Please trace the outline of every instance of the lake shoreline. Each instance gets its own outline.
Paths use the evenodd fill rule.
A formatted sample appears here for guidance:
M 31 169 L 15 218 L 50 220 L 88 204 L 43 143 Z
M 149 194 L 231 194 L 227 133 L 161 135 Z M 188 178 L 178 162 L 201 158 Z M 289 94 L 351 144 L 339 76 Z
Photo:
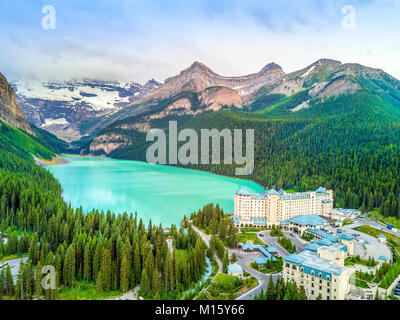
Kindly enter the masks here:
M 198 170 L 173 166 L 150 164 L 142 161 L 124 160 L 93 156 L 85 157 L 74 155 L 72 157 L 64 155 L 69 162 L 68 166 L 54 165 L 48 166 L 48 169 L 60 183 L 62 187 L 64 201 L 71 204 L 75 208 L 83 207 L 84 211 L 99 210 L 105 211 L 109 210 L 117 214 L 138 212 L 139 216 L 145 220 L 151 219 L 154 224 L 161 223 L 165 226 L 179 223 L 184 215 L 188 215 L 209 203 L 219 204 L 227 212 L 232 212 L 234 208 L 234 195 L 237 190 L 244 188 L 253 193 L 261 193 L 265 189 L 253 181 L 244 179 L 228 177 L 203 170 Z

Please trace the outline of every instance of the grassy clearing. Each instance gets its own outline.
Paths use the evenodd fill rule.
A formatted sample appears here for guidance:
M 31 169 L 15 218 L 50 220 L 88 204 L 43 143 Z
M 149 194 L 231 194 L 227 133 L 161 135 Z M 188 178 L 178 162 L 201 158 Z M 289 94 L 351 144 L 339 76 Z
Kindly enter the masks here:
M 20 259 L 27 257 L 28 257 L 28 253 L 23 253 L 25 254 L 17 254 L 5 256 L 1 257 L 0 260 L 1 261 L 3 262 L 11 260 Z
M 388 232 L 377 229 L 367 225 L 363 225 L 363 226 L 356 228 L 357 230 L 372 236 L 378 238 L 378 236 L 382 234 L 386 236 L 387 238 L 387 242 L 390 243 L 394 244 L 398 251 L 399 249 L 400 251 L 400 237 L 394 235 Z
M 257 232 L 268 230 L 268 228 L 241 228 L 241 232 L 244 233 L 249 233 L 247 232 L 254 233 L 259 233 Z
M 246 243 L 247 241 L 252 242 L 257 245 L 265 245 L 265 243 L 264 243 L 258 238 L 256 233 L 240 233 L 238 236 L 238 242 Z
M 358 256 L 349 257 L 345 259 L 345 266 L 353 266 L 357 264 L 373 268 L 378 265 L 378 262 L 377 262 L 373 260 L 369 260 L 363 259 Z
M 61 288 L 58 294 L 58 299 L 61 300 L 99 300 L 117 297 L 123 294 L 121 291 L 116 291 L 104 292 L 99 295 L 96 290 L 96 286 L 95 282 L 90 282 L 82 281 L 80 282 L 76 282 L 74 287 L 65 287 Z
M 212 300 L 234 300 L 240 295 L 248 291 L 253 288 L 258 284 L 257 280 L 253 277 L 243 280 L 237 277 L 224 274 L 218 274 L 213 281 L 213 282 L 208 291 L 207 297 Z
M 382 211 L 378 208 L 373 210 L 370 213 L 369 219 L 381 222 L 385 224 L 390 224 L 394 226 L 396 227 L 394 228 L 400 229 L 400 220 L 395 217 L 384 217 L 380 212 Z
M 357 279 L 355 279 L 355 285 L 358 287 L 367 289 L 370 287 L 367 284 L 367 282 L 363 280 Z

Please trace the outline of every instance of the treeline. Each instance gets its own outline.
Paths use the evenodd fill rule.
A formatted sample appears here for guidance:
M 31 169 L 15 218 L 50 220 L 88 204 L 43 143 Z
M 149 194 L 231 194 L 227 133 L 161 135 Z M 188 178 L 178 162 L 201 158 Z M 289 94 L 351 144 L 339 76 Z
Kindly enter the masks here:
M 295 282 L 291 281 L 285 282 L 283 278 L 278 278 L 275 285 L 271 274 L 267 288 L 265 292 L 262 289 L 261 293 L 255 296 L 253 300 L 308 300 L 307 297 L 304 286 L 298 287 Z
M 380 99 L 370 93 L 358 93 L 351 95 L 343 95 L 314 103 L 312 107 L 295 113 L 287 110 L 272 110 L 268 112 L 251 112 L 224 110 L 209 114 L 203 114 L 193 117 L 174 118 L 178 123 L 179 129 L 192 128 L 198 132 L 202 129 L 211 129 L 238 128 L 255 130 L 255 165 L 253 174 L 246 177 L 269 188 L 293 189 L 297 191 L 315 190 L 321 185 L 334 190 L 337 207 L 355 208 L 366 211 L 381 207 L 383 216 L 394 216 L 400 219 L 400 143 L 399 110 L 384 99 Z M 119 158 L 144 160 L 148 143 L 135 143 L 112 153 L 113 157 Z M 192 165 L 187 167 L 235 177 L 236 164 L 226 165 L 222 162 L 218 165 Z M 152 127 L 161 128 L 168 128 L 168 118 L 151 123 Z M 133 131 L 124 131 L 125 136 L 138 134 Z M 221 159 L 223 159 L 223 148 L 221 148 Z
M 220 208 L 218 204 L 214 206 L 214 204 L 208 204 L 201 209 L 196 212 L 193 212 L 190 217 L 194 225 L 205 231 L 208 234 L 214 235 L 229 247 L 234 248 L 237 244 L 237 235 L 238 231 L 230 218 L 224 214 L 224 211 Z M 218 243 L 217 239 L 213 243 Z
M 194 283 L 200 279 L 205 270 L 205 244 L 191 228 L 178 230 L 173 226 L 167 235 L 161 226 L 153 226 L 150 221 L 147 230 L 141 219 L 134 215 L 125 213 L 118 215 L 96 211 L 86 213 L 81 209 L 73 209 L 65 204 L 61 196 L 61 187 L 48 171 L 16 156 L 0 150 L 0 202 L 1 230 L 17 230 L 23 234 L 17 237 L 15 231 L 9 234 L 9 243 L 2 249 L 5 254 L 28 252 L 28 262 L 21 269 L 18 278 L 18 284 L 12 293 L 16 298 L 27 299 L 44 297 L 55 298 L 58 291 L 43 293 L 37 285 L 43 275 L 37 272 L 45 265 L 55 266 L 57 288 L 64 286 L 73 287 L 81 281 L 95 281 L 99 292 L 116 291 L 126 291 L 140 284 L 142 295 L 155 298 L 177 298 Z M 3 280 L 2 292 L 7 295 L 11 294 L 9 282 Z M 176 244 L 170 250 L 166 240 L 169 235 Z M 183 259 L 178 259 L 177 252 L 180 248 L 186 253 Z

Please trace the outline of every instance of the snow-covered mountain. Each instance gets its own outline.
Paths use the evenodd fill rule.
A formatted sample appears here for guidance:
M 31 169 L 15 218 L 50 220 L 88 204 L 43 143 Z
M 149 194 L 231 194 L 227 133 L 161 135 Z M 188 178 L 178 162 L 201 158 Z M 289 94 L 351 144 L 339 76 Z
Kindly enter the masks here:
M 76 80 L 57 82 L 23 81 L 21 80 L 13 81 L 12 85 L 15 89 L 17 102 L 21 109 L 27 116 L 29 121 L 35 125 L 44 129 L 69 142 L 78 139 L 83 135 L 80 125 L 86 120 L 114 113 L 137 100 L 142 98 L 160 87 L 162 84 L 154 80 L 150 80 L 144 85 L 133 82 L 107 81 L 83 79 L 85 80 Z

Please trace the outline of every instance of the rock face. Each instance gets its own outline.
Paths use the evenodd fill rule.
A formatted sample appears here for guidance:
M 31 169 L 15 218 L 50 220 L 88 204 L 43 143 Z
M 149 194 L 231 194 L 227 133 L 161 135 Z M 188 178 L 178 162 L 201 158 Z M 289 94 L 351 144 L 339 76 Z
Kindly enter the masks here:
M 246 97 L 264 85 L 273 82 L 285 75 L 280 66 L 274 63 L 266 65 L 260 72 L 244 76 L 236 77 L 227 77 L 219 75 L 203 64 L 195 61 L 190 67 L 184 70 L 178 75 L 167 79 L 161 87 L 142 99 L 135 102 L 135 104 L 142 103 L 146 101 L 153 100 L 157 101 L 171 97 L 185 91 L 189 91 L 200 92 L 211 87 L 225 87 L 235 90 L 242 97 Z
M 9 84 L 4 76 L 0 72 L 0 118 L 6 121 L 14 126 L 19 128 L 33 135 L 33 132 L 30 126 L 26 116 L 17 105 L 15 99 L 15 93 L 13 88 Z

